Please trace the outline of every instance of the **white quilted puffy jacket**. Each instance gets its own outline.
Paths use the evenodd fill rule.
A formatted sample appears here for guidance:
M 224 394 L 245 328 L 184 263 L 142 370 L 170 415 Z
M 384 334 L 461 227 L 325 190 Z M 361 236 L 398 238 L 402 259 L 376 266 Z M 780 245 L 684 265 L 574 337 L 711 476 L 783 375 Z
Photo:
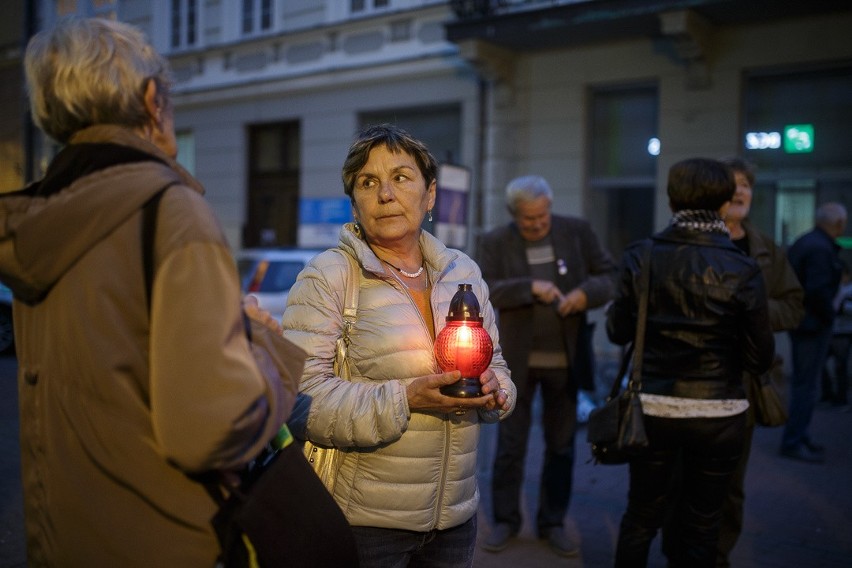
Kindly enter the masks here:
M 334 347 L 343 327 L 344 285 L 350 272 L 347 260 L 335 250 L 321 253 L 303 270 L 291 291 L 283 318 L 284 335 L 308 353 L 300 388 L 300 399 L 289 423 L 296 437 L 344 449 L 344 458 L 335 485 L 334 496 L 351 525 L 401 529 L 422 532 L 459 526 L 476 514 L 479 498 L 476 476 L 476 461 L 480 422 L 497 422 L 512 411 L 471 411 L 463 415 L 409 411 L 405 385 L 414 378 L 440 372 L 433 353 L 433 340 L 417 307 L 396 279 L 389 275 L 367 245 L 353 234 L 349 224 L 340 231 L 339 249 L 358 260 L 360 295 L 349 351 L 352 379 L 346 382 L 333 374 Z M 495 371 L 502 388 L 508 389 L 510 405 L 516 400 L 516 390 L 500 350 L 494 311 L 478 266 L 464 253 L 448 248 L 424 230 L 419 240 L 432 286 L 431 304 L 437 334 L 444 326 L 449 304 L 460 283 L 470 283 L 480 303 L 482 317 L 495 345 L 491 368 Z

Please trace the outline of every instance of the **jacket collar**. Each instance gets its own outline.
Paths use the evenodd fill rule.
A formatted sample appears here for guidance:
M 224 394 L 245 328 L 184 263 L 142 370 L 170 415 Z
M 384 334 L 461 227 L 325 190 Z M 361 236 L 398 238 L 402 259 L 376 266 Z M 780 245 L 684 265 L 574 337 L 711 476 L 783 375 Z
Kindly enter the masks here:
M 740 249 L 734 245 L 728 236 L 720 233 L 709 232 L 690 230 L 680 228 L 673 226 L 668 227 L 651 237 L 656 241 L 678 243 L 729 249 L 742 253 Z
M 361 264 L 367 270 L 380 275 L 389 275 L 382 264 L 364 240 L 354 233 L 354 223 L 347 223 L 340 230 L 339 243 L 341 248 L 351 253 Z M 425 230 L 421 230 L 419 242 L 426 266 L 431 272 L 441 274 L 448 270 L 459 255 L 458 251 L 446 247 L 442 242 Z

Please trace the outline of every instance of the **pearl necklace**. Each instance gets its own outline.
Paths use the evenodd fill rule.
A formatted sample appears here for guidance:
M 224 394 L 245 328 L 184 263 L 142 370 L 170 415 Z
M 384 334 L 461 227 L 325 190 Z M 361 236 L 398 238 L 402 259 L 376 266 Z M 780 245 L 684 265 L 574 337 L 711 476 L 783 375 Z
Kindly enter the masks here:
M 399 272 L 404 276 L 408 278 L 417 278 L 422 274 L 424 269 L 423 263 L 416 272 L 410 273 L 392 264 L 385 260 L 382 260 L 387 264 Z
M 419 268 L 416 272 L 412 273 L 406 271 L 400 268 L 381 258 L 377 255 L 375 251 L 372 247 L 368 241 L 367 245 L 373 253 L 380 261 L 385 263 L 399 272 L 404 276 L 411 279 L 419 277 L 423 273 L 424 269 L 424 261 L 422 260 Z

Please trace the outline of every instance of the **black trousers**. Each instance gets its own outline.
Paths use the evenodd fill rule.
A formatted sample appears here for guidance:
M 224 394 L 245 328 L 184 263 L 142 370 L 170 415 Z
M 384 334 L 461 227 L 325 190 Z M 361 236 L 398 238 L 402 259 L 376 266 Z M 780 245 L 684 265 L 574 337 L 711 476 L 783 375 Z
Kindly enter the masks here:
M 576 419 L 577 391 L 568 369 L 531 369 L 526 377 L 512 376 L 516 385 L 518 398 L 512 415 L 499 423 L 498 441 L 492 479 L 492 499 L 495 523 L 508 523 L 516 532 L 520 529 L 522 521 L 520 499 L 529 434 L 532 418 L 532 405 L 536 390 L 540 385 L 543 405 L 542 423 L 545 441 L 545 453 L 540 485 L 540 492 L 537 517 L 537 529 L 540 535 L 546 528 L 562 526 L 569 504 L 573 484 L 574 446 Z
M 743 450 L 730 483 L 727 495 L 721 509 L 721 517 L 717 551 L 716 568 L 727 568 L 731 565 L 729 558 L 742 532 L 743 527 L 745 496 L 745 480 L 748 462 L 752 445 L 755 426 L 752 407 L 748 409 L 749 418 L 743 434 Z M 673 543 L 677 543 L 681 538 L 680 532 L 681 524 L 680 519 L 675 518 L 675 509 L 677 505 L 673 501 L 681 494 L 682 480 L 682 473 L 679 465 L 675 469 L 675 476 L 671 488 L 672 493 L 670 506 L 671 510 L 666 519 L 662 528 L 662 549 L 666 557 L 673 557 Z
M 622 519 L 616 553 L 616 567 L 645 567 L 647 563 L 650 546 L 672 505 L 678 507 L 674 514 L 680 523 L 677 539 L 666 543 L 670 568 L 710 568 L 715 566 L 722 506 L 743 450 L 743 436 L 746 425 L 746 414 L 742 413 L 731 417 L 682 419 L 645 416 L 645 424 L 650 443 L 648 452 L 630 461 L 630 479 L 627 509 Z M 672 494 L 671 481 L 678 465 L 681 469 L 682 481 L 679 494 Z

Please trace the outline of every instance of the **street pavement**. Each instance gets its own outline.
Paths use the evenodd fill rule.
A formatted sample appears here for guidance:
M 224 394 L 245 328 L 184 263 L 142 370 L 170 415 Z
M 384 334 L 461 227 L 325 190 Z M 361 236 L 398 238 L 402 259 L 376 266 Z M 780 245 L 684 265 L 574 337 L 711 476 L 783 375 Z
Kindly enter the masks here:
M 16 375 L 17 364 L 14 356 L 0 356 L 0 568 L 17 568 L 26 566 L 26 560 L 23 532 L 23 510 L 20 471 L 20 453 L 18 421 Z
M 743 533 L 731 556 L 732 567 L 741 568 L 852 568 L 852 412 L 835 407 L 817 406 L 812 423 L 812 438 L 826 445 L 825 464 L 806 464 L 778 456 L 781 428 L 757 428 L 755 434 L 746 482 L 746 501 Z M 580 546 L 580 554 L 574 558 L 561 558 L 551 552 L 544 541 L 535 537 L 535 517 L 543 442 L 540 429 L 535 427 L 530 441 L 522 500 L 525 523 L 519 535 L 504 552 L 495 554 L 477 549 L 474 568 L 533 568 L 546 567 L 595 568 L 612 566 L 620 521 L 627 502 L 628 467 L 591 464 L 584 426 L 577 434 L 577 457 L 572 501 L 565 523 L 566 531 Z M 496 439 L 496 426 L 483 427 L 484 434 L 480 448 L 479 475 L 482 498 L 479 517 L 479 541 L 483 540 L 490 529 L 490 467 Z M 665 559 L 660 552 L 658 537 L 653 543 L 648 566 L 666 567 Z
M 755 435 L 746 488 L 745 530 L 731 558 L 734 568 L 852 568 L 852 413 L 833 407 L 818 406 L 812 422 L 812 437 L 826 446 L 826 463 L 819 465 L 791 461 L 777 456 L 781 429 L 758 428 Z M 531 437 L 523 497 L 524 528 L 505 551 L 494 555 L 477 548 L 474 568 L 607 567 L 612 565 L 619 524 L 626 502 L 627 467 L 592 465 L 583 427 L 577 437 L 578 454 L 572 503 L 566 521 L 566 530 L 580 545 L 580 554 L 574 558 L 558 558 L 534 533 L 535 504 L 538 498 L 538 479 L 542 463 L 542 440 L 540 428 L 535 425 Z M 19 465 L 17 394 L 14 377 L 16 365 L 13 357 L 0 358 L 0 568 L 17 568 L 26 566 L 22 529 L 23 520 Z M 478 473 L 482 497 L 479 517 L 479 539 L 483 539 L 490 529 L 490 467 L 496 441 L 496 425 L 485 425 L 483 429 Z M 652 548 L 649 567 L 665 567 L 665 561 L 660 553 L 657 539 Z

